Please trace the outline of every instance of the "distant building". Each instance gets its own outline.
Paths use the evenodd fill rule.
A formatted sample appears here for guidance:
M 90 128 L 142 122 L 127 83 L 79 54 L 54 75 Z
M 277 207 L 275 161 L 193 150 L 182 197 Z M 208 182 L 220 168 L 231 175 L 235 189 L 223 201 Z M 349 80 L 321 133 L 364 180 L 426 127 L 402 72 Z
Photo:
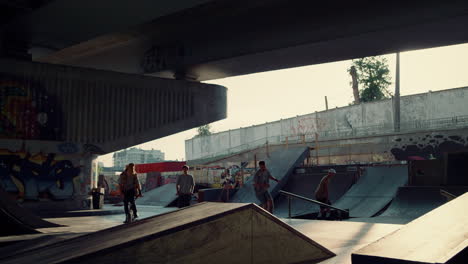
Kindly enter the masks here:
M 127 164 L 132 163 L 139 164 L 150 163 L 154 163 L 164 161 L 164 153 L 159 150 L 145 150 L 137 148 L 132 148 L 113 153 L 113 158 L 114 168 L 119 169 L 123 169 Z

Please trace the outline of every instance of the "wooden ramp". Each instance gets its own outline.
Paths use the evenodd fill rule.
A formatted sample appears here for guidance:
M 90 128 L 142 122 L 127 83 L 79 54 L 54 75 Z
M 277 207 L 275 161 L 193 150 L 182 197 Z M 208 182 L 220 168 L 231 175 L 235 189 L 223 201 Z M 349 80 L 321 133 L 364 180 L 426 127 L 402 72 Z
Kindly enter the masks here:
M 32 250 L 10 258 L 2 259 L 2 263 L 108 263 L 242 263 L 316 263 L 334 256 L 335 254 L 254 204 L 216 203 L 202 203 L 190 207 L 138 221 L 131 224 L 118 226 Z
M 467 211 L 468 203 L 468 193 L 463 195 L 437 208 L 409 223 L 397 231 L 363 248 L 352 254 L 352 264 L 386 263 L 397 264 L 404 263 L 448 263 L 452 264 L 457 263 L 466 263 L 468 240 L 468 215 Z

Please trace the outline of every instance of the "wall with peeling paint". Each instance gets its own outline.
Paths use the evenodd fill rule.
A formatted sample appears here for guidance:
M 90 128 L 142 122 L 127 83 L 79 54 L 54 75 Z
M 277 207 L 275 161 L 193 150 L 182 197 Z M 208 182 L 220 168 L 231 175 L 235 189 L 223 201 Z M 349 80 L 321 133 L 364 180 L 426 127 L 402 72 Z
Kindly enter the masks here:
M 271 144 L 281 144 L 301 141 L 308 142 L 314 142 L 317 136 L 319 141 L 344 138 L 363 137 L 393 133 L 393 101 L 390 99 L 367 103 L 328 110 L 254 126 L 221 132 L 205 137 L 199 137 L 185 140 L 186 160 L 192 160 L 225 155 L 262 146 L 267 142 Z M 401 132 L 412 132 L 424 130 L 430 131 L 443 129 L 462 128 L 468 126 L 468 105 L 466 101 L 468 97 L 468 87 L 405 96 L 401 97 Z M 436 138 L 418 138 L 413 140 L 413 144 L 406 143 L 404 148 L 396 143 L 393 151 L 396 156 L 400 157 L 400 152 L 411 152 L 416 141 L 421 145 L 432 140 L 441 141 Z M 445 149 L 448 143 L 444 143 L 438 148 Z M 458 141 L 450 138 L 449 143 Z M 379 160 L 388 158 L 375 158 Z M 428 144 L 427 149 L 432 147 Z

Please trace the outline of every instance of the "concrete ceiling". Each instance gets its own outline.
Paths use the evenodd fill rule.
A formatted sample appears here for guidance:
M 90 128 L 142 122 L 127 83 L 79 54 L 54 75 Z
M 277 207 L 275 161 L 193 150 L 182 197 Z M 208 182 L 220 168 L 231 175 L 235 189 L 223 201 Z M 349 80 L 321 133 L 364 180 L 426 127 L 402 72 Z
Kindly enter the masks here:
M 29 41 L 34 60 L 45 62 L 71 65 L 172 78 L 176 75 L 200 81 L 278 69 L 335 61 L 408 50 L 441 46 L 468 42 L 468 1 L 442 1 L 403 0 L 387 1 L 358 0 L 354 1 L 266 0 L 189 0 L 179 1 L 69 0 L 65 1 L 54 1 L 16 18 L 3 27 L 6 32 L 14 32 Z

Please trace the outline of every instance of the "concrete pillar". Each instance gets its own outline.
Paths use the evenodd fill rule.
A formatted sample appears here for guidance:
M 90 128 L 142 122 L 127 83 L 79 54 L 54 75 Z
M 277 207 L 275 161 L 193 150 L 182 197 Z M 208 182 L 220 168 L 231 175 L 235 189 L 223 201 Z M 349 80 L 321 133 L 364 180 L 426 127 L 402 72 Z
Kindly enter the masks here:
M 401 53 L 397 52 L 396 57 L 396 72 L 395 85 L 394 106 L 394 131 L 399 133 L 400 129 L 400 54 Z

